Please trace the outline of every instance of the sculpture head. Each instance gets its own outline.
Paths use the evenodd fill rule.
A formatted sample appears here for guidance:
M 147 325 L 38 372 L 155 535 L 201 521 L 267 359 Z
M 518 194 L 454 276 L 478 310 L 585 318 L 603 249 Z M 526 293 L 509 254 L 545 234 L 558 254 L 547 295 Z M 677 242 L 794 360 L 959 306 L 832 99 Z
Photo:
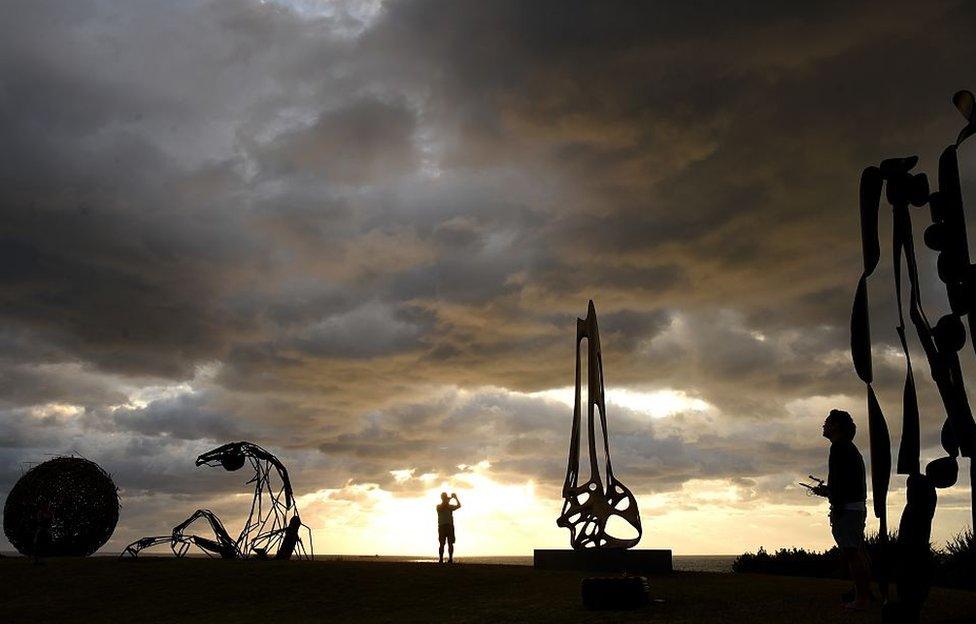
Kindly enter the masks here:
M 206 465 L 211 466 L 221 465 L 225 470 L 231 471 L 235 471 L 239 469 L 244 465 L 246 458 L 243 448 L 243 442 L 235 442 L 226 444 L 201 454 L 196 461 L 196 466 Z
M 967 138 L 976 132 L 976 99 L 971 91 L 963 90 L 954 94 L 953 99 L 953 103 L 966 120 L 967 124 L 959 134 L 956 141 L 957 146 Z

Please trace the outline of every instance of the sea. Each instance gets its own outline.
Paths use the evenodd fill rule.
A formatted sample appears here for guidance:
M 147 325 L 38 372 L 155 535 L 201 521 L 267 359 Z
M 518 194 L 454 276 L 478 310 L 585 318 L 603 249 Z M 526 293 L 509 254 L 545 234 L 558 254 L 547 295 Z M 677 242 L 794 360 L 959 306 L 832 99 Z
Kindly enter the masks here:
M 677 571 L 731 573 L 735 555 L 673 555 L 673 568 Z M 437 557 L 404 556 L 315 554 L 314 559 L 318 561 L 394 562 L 427 563 L 437 563 Z M 455 558 L 458 563 L 469 564 L 533 566 L 533 556 L 459 556 Z M 166 549 L 155 552 L 145 552 L 140 557 L 173 557 Z M 118 553 L 110 552 L 95 553 L 95 557 L 118 557 Z M 14 551 L 0 551 L 0 556 L 13 557 L 22 556 Z M 197 558 L 207 557 L 200 553 L 191 553 L 186 556 Z
M 673 555 L 673 568 L 677 571 L 731 573 L 735 555 Z M 363 561 L 429 563 L 437 563 L 437 558 L 431 557 L 341 555 L 315 554 L 315 560 L 322 561 Z M 468 557 L 458 556 L 455 561 L 462 564 L 478 564 L 532 566 L 534 559 L 530 556 L 492 556 L 482 557 L 472 556 Z

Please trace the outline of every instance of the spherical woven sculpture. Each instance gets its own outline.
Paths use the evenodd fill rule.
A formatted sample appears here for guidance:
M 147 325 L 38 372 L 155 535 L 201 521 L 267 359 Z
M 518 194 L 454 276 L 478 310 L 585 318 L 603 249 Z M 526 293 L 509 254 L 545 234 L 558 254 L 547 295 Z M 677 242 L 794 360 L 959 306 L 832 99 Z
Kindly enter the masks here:
M 27 556 L 89 556 L 110 539 L 118 520 L 120 504 L 117 489 L 110 476 L 94 462 L 78 457 L 58 457 L 33 467 L 18 480 L 8 495 L 4 508 L 4 531 L 11 544 L 21 553 Z

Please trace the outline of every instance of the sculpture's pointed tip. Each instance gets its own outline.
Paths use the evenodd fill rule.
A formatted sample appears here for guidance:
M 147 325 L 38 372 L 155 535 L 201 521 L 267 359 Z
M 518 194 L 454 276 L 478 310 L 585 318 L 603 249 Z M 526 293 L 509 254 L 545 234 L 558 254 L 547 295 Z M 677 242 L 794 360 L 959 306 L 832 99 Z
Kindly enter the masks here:
M 595 307 L 594 303 L 592 299 L 590 299 L 588 303 L 588 311 L 595 311 Z
M 976 98 L 973 93 L 967 90 L 962 90 L 955 93 L 952 98 L 954 105 L 967 121 L 966 127 L 962 130 L 957 138 L 956 145 L 960 144 L 967 138 L 976 132 Z
M 967 90 L 960 90 L 954 94 L 952 99 L 955 106 L 968 122 L 972 122 L 976 111 L 976 98 L 973 93 Z

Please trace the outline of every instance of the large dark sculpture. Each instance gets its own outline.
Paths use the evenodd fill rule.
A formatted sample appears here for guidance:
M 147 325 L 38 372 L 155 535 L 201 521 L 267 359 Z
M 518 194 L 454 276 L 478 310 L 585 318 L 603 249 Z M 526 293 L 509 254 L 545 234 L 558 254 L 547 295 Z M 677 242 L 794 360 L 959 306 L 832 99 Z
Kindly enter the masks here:
M 120 555 L 136 557 L 141 550 L 161 544 L 169 544 L 175 555 L 182 558 L 193 545 L 209 556 L 217 555 L 226 559 L 255 557 L 262 558 L 288 559 L 294 554 L 302 558 L 311 558 L 311 530 L 301 522 L 287 471 L 279 459 L 258 445 L 243 441 L 224 445 L 198 456 L 196 465 L 220 466 L 229 471 L 236 471 L 249 461 L 255 475 L 246 483 L 255 483 L 255 489 L 249 514 L 237 539 L 233 540 L 218 517 L 210 510 L 200 509 L 174 528 L 170 535 L 146 537 L 129 544 Z M 183 533 L 189 526 L 201 518 L 207 522 L 214 534 L 213 538 Z M 276 487 L 272 482 L 272 474 L 277 474 L 280 482 Z M 307 538 L 308 552 L 301 536 L 303 528 Z
M 93 553 L 111 537 L 119 518 L 119 500 L 117 489 L 110 476 L 95 463 L 79 457 L 57 457 L 33 467 L 18 480 L 8 495 L 4 508 L 4 531 L 11 544 L 21 553 L 28 556 L 87 556 Z
M 867 387 L 869 429 L 875 516 L 879 517 L 883 557 L 876 561 L 883 593 L 887 594 L 888 571 L 893 567 L 899 590 L 900 607 L 885 610 L 902 621 L 915 621 L 927 591 L 928 544 L 937 497 L 935 489 L 949 487 L 956 482 L 959 456 L 970 458 L 970 477 L 976 477 L 972 460 L 976 447 L 976 427 L 967 396 L 958 355 L 967 340 L 962 316 L 967 315 L 970 333 L 976 332 L 976 268 L 970 263 L 956 152 L 959 144 L 974 132 L 974 98 L 967 90 L 955 94 L 953 101 L 968 121 L 955 144 L 946 148 L 939 161 L 939 190 L 930 194 L 926 175 L 911 173 L 918 160 L 916 156 L 889 159 L 862 172 L 860 191 L 861 232 L 864 267 L 856 292 L 851 319 L 851 348 L 856 372 Z M 897 473 L 907 475 L 907 504 L 901 520 L 895 562 L 888 560 L 886 505 L 891 466 L 889 434 L 885 418 L 873 389 L 867 281 L 880 261 L 878 216 L 882 189 L 893 212 L 892 243 L 894 277 L 899 324 L 897 330 L 907 364 L 902 399 L 902 436 L 898 450 Z M 946 415 L 940 438 L 947 456 L 929 463 L 921 473 L 919 411 L 914 374 L 905 330 L 902 271 L 908 272 L 908 313 L 915 330 Z M 933 328 L 923 310 L 909 205 L 919 207 L 929 203 L 932 223 L 925 231 L 925 245 L 938 252 L 938 274 L 945 287 L 950 313 L 941 317 Z M 976 496 L 976 478 L 971 478 L 972 495 Z M 972 516 L 976 527 L 976 505 Z
M 586 319 L 577 319 L 575 397 L 574 413 L 567 472 L 563 489 L 564 505 L 556 525 L 570 529 L 573 549 L 596 548 L 629 548 L 637 544 L 641 536 L 641 521 L 635 497 L 613 474 L 609 448 L 604 391 L 602 356 L 594 303 L 590 300 Z M 581 423 L 581 374 L 580 343 L 587 339 L 587 431 L 590 477 L 585 483 L 579 484 L 580 427 Z M 624 539 L 607 534 L 607 521 L 614 516 L 622 518 L 636 530 L 637 537 Z M 598 409 L 602 435 L 605 479 L 601 474 L 597 459 L 594 413 L 594 408 Z

